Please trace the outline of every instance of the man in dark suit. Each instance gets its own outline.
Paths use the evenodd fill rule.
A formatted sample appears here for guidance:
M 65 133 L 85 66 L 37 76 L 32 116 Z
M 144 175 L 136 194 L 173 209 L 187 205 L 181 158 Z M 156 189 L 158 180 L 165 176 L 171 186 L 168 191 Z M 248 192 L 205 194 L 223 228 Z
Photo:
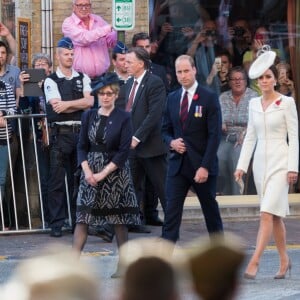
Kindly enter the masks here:
M 155 192 L 154 188 L 150 180 L 146 176 L 145 180 L 145 184 L 143 196 L 144 200 L 144 207 L 145 221 L 147 225 L 162 226 L 163 222 L 158 216 L 158 212 L 157 208 L 158 204 L 158 197 Z M 150 38 L 148 34 L 144 32 L 139 32 L 134 35 L 132 39 L 132 47 L 140 47 L 144 49 L 148 52 L 149 56 L 151 56 L 151 49 Z M 161 78 L 165 86 L 167 93 L 169 90 L 169 83 L 167 77 L 166 71 L 164 67 L 158 64 L 154 63 L 150 60 L 148 71 L 153 74 Z
M 169 94 L 163 119 L 163 127 L 162 131 L 164 140 L 171 150 L 168 167 L 166 183 L 166 199 L 167 205 L 165 213 L 165 219 L 162 232 L 162 237 L 175 242 L 179 239 L 179 232 L 183 208 L 185 198 L 190 187 L 193 187 L 200 202 L 205 219 L 207 229 L 210 234 L 223 231 L 223 227 L 218 205 L 215 198 L 216 194 L 216 181 L 218 169 L 217 152 L 221 135 L 221 112 L 217 95 L 213 92 L 203 87 L 199 86 L 196 80 L 196 70 L 193 59 L 187 55 L 181 55 L 176 60 L 175 64 L 177 80 L 183 87 Z
M 132 140 L 131 147 L 132 151 L 130 159 L 130 163 L 133 181 L 140 205 L 142 201 L 142 193 L 144 185 L 145 175 L 149 178 L 160 200 L 163 209 L 165 209 L 165 196 L 164 191 L 166 171 L 166 154 L 167 150 L 166 146 L 163 142 L 161 132 L 161 124 L 163 108 L 165 104 L 166 94 L 165 88 L 161 79 L 157 76 L 152 74 L 148 71 L 149 65 L 149 54 L 142 47 L 134 47 L 127 52 L 126 57 L 126 63 L 128 74 L 132 76 L 127 82 L 122 90 L 125 94 L 126 110 L 131 112 L 134 134 Z M 145 227 L 140 227 L 134 232 L 149 232 L 148 230 L 144 231 Z

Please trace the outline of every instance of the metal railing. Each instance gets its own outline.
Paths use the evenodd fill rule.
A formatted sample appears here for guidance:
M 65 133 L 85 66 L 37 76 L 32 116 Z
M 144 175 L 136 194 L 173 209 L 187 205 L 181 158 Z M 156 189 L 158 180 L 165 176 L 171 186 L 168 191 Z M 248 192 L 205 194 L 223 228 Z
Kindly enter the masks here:
M 37 145 L 36 124 L 36 119 L 44 119 L 45 121 L 46 139 L 49 146 L 49 135 L 46 114 L 23 114 L 19 115 L 11 115 L 3 117 L 8 120 L 16 120 L 17 122 L 20 157 L 22 166 L 23 176 L 22 175 L 23 182 L 16 182 L 13 161 L 12 154 L 12 148 L 10 142 L 8 128 L 8 124 L 6 124 L 6 130 L 9 164 L 9 170 L 11 189 L 11 198 L 3 200 L 3 196 L 0 189 L 0 216 L 1 220 L 0 227 L 0 234 L 22 233 L 33 232 L 38 232 L 49 231 L 46 227 L 44 215 L 44 206 L 43 199 L 39 166 L 39 161 Z M 37 182 L 33 181 L 33 178 L 28 178 L 27 166 L 29 154 L 26 150 L 32 151 L 32 145 L 34 150 L 34 159 L 35 171 L 37 178 Z M 65 176 L 66 197 L 68 214 L 69 225 L 71 226 L 70 199 L 68 191 L 68 185 L 67 176 Z M 29 120 L 29 138 L 25 141 L 22 125 L 22 120 Z M 29 192 L 29 183 L 33 184 L 37 184 L 38 192 L 38 200 L 32 198 L 34 197 Z M 20 186 L 23 186 L 25 195 L 17 199 L 16 194 L 16 183 Z M 5 217 L 8 218 L 11 224 L 12 217 L 12 213 L 14 224 L 10 229 L 5 228 Z M 25 204 L 25 209 L 19 211 L 18 206 L 21 202 L 23 208 Z M 38 207 L 39 212 L 37 215 L 37 211 L 33 212 L 33 207 Z M 19 219 L 23 219 L 23 225 L 19 224 Z M 7 208 L 5 212 L 4 205 L 6 203 Z M 28 143 L 28 147 L 24 147 L 25 143 Z M 6 185 L 10 183 L 6 180 Z M 36 221 L 33 225 L 33 219 Z M 20 181 L 20 176 L 18 178 Z

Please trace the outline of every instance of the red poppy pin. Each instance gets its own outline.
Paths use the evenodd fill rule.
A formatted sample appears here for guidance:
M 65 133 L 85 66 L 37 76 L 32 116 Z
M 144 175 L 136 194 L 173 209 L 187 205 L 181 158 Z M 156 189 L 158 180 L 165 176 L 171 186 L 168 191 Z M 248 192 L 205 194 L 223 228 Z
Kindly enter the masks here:
M 279 106 L 282 100 L 280 99 L 278 100 L 274 103 L 278 106 Z
M 198 100 L 199 96 L 198 94 L 194 94 L 193 98 L 191 98 L 195 101 Z

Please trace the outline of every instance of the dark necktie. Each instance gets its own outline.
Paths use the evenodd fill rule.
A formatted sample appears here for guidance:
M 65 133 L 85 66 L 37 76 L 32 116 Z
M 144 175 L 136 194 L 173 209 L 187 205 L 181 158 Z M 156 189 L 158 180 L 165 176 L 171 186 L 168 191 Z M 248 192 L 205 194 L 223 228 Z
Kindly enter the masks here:
M 186 91 L 184 95 L 181 103 L 180 114 L 180 118 L 183 130 L 185 127 L 185 123 L 188 116 L 188 92 Z
M 130 111 L 131 111 L 133 103 L 133 102 L 135 95 L 136 88 L 138 84 L 138 81 L 135 80 L 133 84 L 132 90 L 131 91 L 126 105 L 126 109 L 125 110 L 129 112 Z

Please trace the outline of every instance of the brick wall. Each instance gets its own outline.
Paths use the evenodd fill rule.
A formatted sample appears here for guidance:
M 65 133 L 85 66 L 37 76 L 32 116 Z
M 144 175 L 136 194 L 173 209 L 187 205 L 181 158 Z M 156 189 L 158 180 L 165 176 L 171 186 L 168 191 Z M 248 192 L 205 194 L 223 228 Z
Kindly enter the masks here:
M 42 35 L 41 12 L 41 0 L 32 0 L 30 4 L 24 0 L 20 0 L 18 6 L 16 9 L 16 18 L 20 17 L 29 18 L 31 19 L 32 32 L 31 33 L 31 53 L 40 52 L 42 51 Z M 57 41 L 62 37 L 61 26 L 64 19 L 72 13 L 72 0 L 52 0 L 52 5 L 53 11 L 52 15 L 53 23 L 53 46 L 55 47 Z M 135 27 L 133 30 L 125 32 L 125 43 L 130 44 L 134 33 L 142 31 L 148 31 L 148 1 L 142 0 L 136 0 L 136 14 Z M 92 0 L 93 13 L 101 15 L 107 22 L 112 23 L 112 0 Z
M 31 25 L 32 31 L 32 37 L 31 41 L 32 49 L 32 54 L 34 53 L 41 52 L 42 40 L 42 33 L 41 14 L 41 1 L 39 0 L 32 0 L 32 8 L 33 6 L 32 13 L 32 27 Z

